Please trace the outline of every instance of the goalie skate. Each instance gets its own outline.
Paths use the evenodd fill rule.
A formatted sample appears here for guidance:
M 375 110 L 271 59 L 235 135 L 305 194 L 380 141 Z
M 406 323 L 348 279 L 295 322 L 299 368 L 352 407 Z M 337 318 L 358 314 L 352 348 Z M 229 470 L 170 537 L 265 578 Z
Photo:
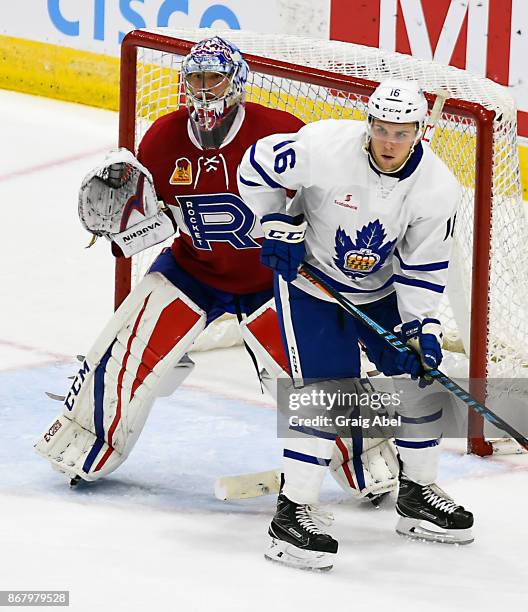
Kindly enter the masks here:
M 474 539 L 471 529 L 473 522 L 473 514 L 457 504 L 441 489 L 436 484 L 426 485 L 421 485 L 402 478 L 396 508 L 400 518 L 395 531 L 400 535 L 423 541 L 451 544 L 470 544 Z
M 268 531 L 271 541 L 265 554 L 265 558 L 288 566 L 306 570 L 327 571 L 333 567 L 333 559 L 338 547 L 337 541 L 320 529 L 319 524 L 329 524 L 332 519 L 331 515 L 321 512 L 318 508 L 304 504 L 298 504 L 289 500 L 284 494 L 280 494 L 277 503 L 277 510 Z

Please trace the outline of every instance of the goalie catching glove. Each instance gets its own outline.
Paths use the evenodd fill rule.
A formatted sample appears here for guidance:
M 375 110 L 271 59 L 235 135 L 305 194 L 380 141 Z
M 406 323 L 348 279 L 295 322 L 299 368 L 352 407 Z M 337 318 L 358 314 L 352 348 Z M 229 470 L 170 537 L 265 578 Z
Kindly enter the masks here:
M 151 174 L 127 149 L 121 148 L 108 154 L 104 161 L 87 175 L 82 182 L 79 193 L 79 216 L 83 227 L 96 236 L 103 236 L 117 246 L 125 257 L 130 257 L 149 247 L 162 242 L 174 234 L 174 227 L 171 221 L 163 211 L 156 195 Z

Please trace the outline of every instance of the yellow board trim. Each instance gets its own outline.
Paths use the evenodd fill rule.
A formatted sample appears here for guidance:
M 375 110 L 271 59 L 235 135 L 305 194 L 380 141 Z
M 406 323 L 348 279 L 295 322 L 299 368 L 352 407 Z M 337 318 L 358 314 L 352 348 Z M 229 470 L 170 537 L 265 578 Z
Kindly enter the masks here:
M 108 109 L 117 111 L 119 107 L 119 58 L 40 42 L 0 35 L 0 88 Z M 519 152 L 523 200 L 528 200 L 528 147 L 520 145 Z M 284 99 L 284 107 L 296 114 L 300 110 L 294 107 L 301 102 Z M 310 112 L 317 118 L 321 111 L 316 103 L 305 100 L 305 104 L 311 105 Z M 250 92 L 249 98 L 264 103 L 255 92 Z M 357 119 L 357 116 L 344 113 L 340 117 Z
M 119 110 L 119 59 L 91 52 L 81 51 L 55 45 L 4 36 L 0 36 L 0 88 L 69 101 L 112 110 Z

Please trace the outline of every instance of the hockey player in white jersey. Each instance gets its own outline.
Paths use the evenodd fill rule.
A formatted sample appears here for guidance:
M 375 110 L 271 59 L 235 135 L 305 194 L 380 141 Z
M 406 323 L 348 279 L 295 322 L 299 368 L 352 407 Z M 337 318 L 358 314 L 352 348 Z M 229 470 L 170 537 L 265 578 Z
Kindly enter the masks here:
M 460 198 L 460 185 L 447 167 L 421 140 L 427 114 L 427 101 L 415 81 L 389 80 L 382 83 L 369 98 L 367 121 L 328 120 L 311 123 L 294 135 L 278 134 L 261 139 L 246 152 L 239 169 L 240 194 L 261 221 L 265 237 L 261 260 L 275 271 L 275 293 L 283 338 L 294 379 L 354 379 L 360 387 L 360 341 L 369 357 L 386 376 L 409 375 L 415 380 L 424 374 L 424 368 L 436 368 L 442 360 L 441 329 L 436 313 L 446 281 L 456 209 Z M 470 543 L 473 516 L 435 485 L 441 433 L 441 406 L 418 400 L 401 409 L 408 435 L 396 439 L 401 463 L 400 485 L 396 508 L 400 518 L 396 531 L 401 534 L 432 541 Z M 284 442 L 284 483 L 269 531 L 271 542 L 265 557 L 290 565 L 318 569 L 330 569 L 339 544 L 325 532 L 312 507 L 318 502 L 320 487 L 330 460 L 333 443 L 328 434 L 312 429 Z M 303 261 L 386 329 L 394 329 L 417 350 L 416 354 L 398 353 L 358 323 L 297 272 Z M 292 205 L 286 210 L 285 190 L 297 190 Z

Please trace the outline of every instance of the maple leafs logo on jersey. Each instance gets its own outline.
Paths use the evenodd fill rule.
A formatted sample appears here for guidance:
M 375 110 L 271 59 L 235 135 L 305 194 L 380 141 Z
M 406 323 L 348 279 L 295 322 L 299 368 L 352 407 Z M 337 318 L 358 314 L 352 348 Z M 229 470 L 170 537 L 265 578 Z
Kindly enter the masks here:
M 380 269 L 395 245 L 397 239 L 384 243 L 387 234 L 379 220 L 375 220 L 356 232 L 356 241 L 354 242 L 340 226 L 336 232 L 335 243 L 335 256 L 334 261 L 337 267 L 348 277 L 352 279 L 361 278 Z

